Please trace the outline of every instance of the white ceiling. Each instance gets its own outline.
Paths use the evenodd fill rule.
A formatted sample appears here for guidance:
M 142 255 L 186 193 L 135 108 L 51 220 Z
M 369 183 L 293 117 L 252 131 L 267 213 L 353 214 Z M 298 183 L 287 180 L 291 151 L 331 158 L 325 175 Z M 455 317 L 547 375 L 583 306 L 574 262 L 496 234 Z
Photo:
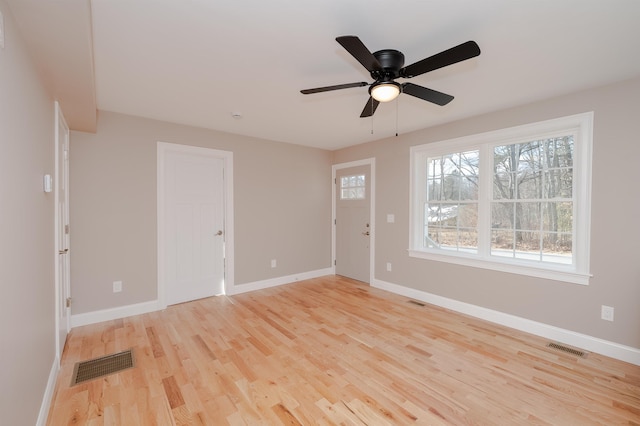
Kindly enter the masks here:
M 73 36 L 94 41 L 92 53 L 74 47 L 62 30 L 45 32 L 49 49 L 76 48 L 78 55 L 93 55 L 92 75 L 97 109 L 129 114 L 302 145 L 334 149 L 395 135 L 396 129 L 402 133 L 640 75 L 640 0 L 403 0 L 389 1 L 367 0 L 61 0 L 7 0 L 24 32 L 33 33 L 34 25 L 44 33 L 42 19 L 35 25 L 29 17 L 38 11 L 19 4 L 54 4 L 61 7 L 90 9 L 90 13 L 66 16 L 91 21 L 92 33 Z M 372 120 L 358 118 L 368 98 L 366 87 L 302 96 L 300 89 L 371 80 L 367 71 L 334 40 L 339 35 L 357 35 L 371 51 L 390 48 L 404 52 L 407 65 L 468 40 L 475 40 L 483 51 L 479 57 L 410 79 L 414 83 L 456 96 L 450 104 L 442 108 L 406 95 L 378 108 Z M 48 59 L 41 59 L 43 68 L 64 67 L 50 54 Z M 241 113 L 242 119 L 233 119 L 232 113 Z

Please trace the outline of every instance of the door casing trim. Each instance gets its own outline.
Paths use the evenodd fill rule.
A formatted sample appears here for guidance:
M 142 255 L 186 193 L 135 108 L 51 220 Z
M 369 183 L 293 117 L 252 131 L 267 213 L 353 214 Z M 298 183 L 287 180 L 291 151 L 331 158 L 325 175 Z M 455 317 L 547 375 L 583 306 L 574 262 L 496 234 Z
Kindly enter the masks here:
M 60 282 L 59 252 L 62 248 L 60 245 L 60 221 L 59 202 L 60 198 L 59 189 L 59 177 L 61 173 L 60 166 L 60 156 L 59 152 L 61 144 L 65 144 L 69 151 L 70 139 L 70 130 L 64 116 L 59 101 L 54 101 L 54 148 L 55 152 L 54 157 L 54 238 L 55 242 L 54 259 L 54 286 L 55 308 L 55 338 L 56 362 L 59 366 L 61 362 L 61 357 L 65 342 L 60 341 L 60 325 L 61 309 L 66 309 L 66 324 L 64 325 L 68 334 L 71 329 L 71 310 L 60 306 L 61 294 L 70 297 L 70 276 L 66 277 L 69 283 Z M 69 179 L 68 172 L 69 166 L 67 161 L 67 170 L 65 186 L 66 208 L 67 220 L 69 217 Z M 66 131 L 66 141 L 61 141 L 59 137 L 61 123 Z M 70 266 L 69 262 L 67 266 L 70 275 Z M 70 247 L 69 241 L 67 241 L 68 245 L 66 248 Z

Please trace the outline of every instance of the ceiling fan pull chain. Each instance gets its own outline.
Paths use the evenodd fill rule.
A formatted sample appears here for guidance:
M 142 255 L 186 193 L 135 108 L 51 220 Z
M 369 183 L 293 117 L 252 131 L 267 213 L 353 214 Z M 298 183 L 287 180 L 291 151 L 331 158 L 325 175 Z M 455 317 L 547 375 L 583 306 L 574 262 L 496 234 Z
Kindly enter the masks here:
M 374 133 L 374 122 L 373 124 L 374 119 L 374 115 L 373 114 L 375 110 L 374 107 L 374 102 L 373 98 L 370 98 L 370 102 L 369 103 L 371 107 L 371 135 L 375 134 Z
M 398 134 L 398 118 L 399 102 L 399 98 L 396 98 L 396 131 L 395 135 L 397 138 Z

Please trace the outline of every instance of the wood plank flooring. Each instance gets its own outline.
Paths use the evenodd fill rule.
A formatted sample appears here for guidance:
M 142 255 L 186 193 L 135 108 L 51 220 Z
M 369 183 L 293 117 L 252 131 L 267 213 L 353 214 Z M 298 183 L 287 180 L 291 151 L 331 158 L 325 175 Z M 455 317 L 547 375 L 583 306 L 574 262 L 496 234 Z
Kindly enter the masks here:
M 330 276 L 230 297 L 221 296 L 177 305 L 158 312 L 73 329 L 68 337 L 48 425 L 367 425 L 550 424 L 554 425 L 625 424 L 640 425 L 640 367 L 595 354 L 582 359 L 547 347 L 544 339 L 431 306 L 418 306 L 404 298 L 340 277 Z M 137 365 L 133 369 L 70 387 L 74 363 L 133 348 Z

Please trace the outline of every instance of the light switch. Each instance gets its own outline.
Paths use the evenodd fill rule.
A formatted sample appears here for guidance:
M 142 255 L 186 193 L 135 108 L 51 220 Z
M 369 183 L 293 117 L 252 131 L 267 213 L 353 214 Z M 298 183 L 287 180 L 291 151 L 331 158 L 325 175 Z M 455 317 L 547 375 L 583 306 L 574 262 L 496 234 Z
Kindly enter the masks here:
M 45 174 L 43 178 L 43 186 L 44 192 L 49 193 L 52 191 L 52 176 L 48 174 Z
M 387 214 L 387 223 L 393 223 L 395 222 L 395 218 L 394 214 Z

